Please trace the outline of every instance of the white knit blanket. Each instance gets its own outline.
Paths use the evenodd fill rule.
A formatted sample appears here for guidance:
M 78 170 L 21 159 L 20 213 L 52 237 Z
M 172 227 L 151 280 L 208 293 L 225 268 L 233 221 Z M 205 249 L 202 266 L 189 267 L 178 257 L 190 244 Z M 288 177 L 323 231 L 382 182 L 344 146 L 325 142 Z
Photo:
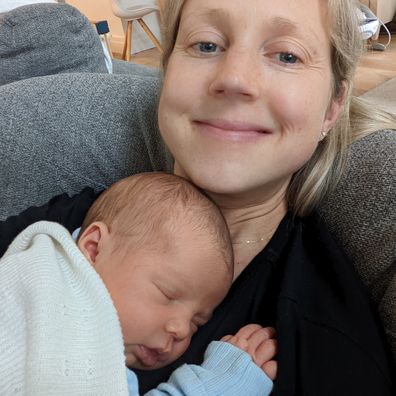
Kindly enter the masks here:
M 118 316 L 108 292 L 100 277 L 78 249 L 67 230 L 55 223 L 39 222 L 29 227 L 16 238 L 0 261 L 0 395 L 43 395 L 48 396 L 65 395 L 69 396 L 82 395 L 128 395 L 123 342 Z

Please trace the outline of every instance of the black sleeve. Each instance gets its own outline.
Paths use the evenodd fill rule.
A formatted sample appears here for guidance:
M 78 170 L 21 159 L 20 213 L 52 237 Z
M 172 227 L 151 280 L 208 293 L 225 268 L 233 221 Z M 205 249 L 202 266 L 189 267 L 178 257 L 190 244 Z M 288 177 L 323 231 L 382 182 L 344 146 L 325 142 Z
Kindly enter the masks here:
M 92 188 L 85 188 L 82 192 L 70 198 L 67 194 L 59 195 L 53 198 L 45 205 L 38 207 L 31 207 L 16 216 L 12 216 L 5 220 L 0 222 L 0 257 L 4 254 L 12 240 L 24 229 L 35 222 L 43 220 L 56 222 L 61 224 L 71 232 L 80 227 L 87 211 L 100 193 L 96 193 Z

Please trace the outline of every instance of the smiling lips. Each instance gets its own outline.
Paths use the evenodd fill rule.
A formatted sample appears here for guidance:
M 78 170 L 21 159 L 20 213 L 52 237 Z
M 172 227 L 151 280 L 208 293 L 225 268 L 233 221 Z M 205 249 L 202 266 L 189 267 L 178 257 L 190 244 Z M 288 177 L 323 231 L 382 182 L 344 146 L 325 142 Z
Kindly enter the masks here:
M 165 361 L 169 358 L 169 354 L 167 351 L 166 353 L 162 352 L 158 349 L 154 349 L 141 345 L 139 345 L 136 352 L 137 356 L 137 357 L 142 364 L 147 367 L 151 367 L 155 365 L 156 363 Z
M 271 131 L 265 129 L 261 126 L 256 124 L 236 121 L 218 120 L 203 120 L 193 122 L 201 129 L 225 137 L 229 136 L 230 137 L 234 137 L 247 138 L 251 136 L 254 136 L 266 134 L 271 134 Z

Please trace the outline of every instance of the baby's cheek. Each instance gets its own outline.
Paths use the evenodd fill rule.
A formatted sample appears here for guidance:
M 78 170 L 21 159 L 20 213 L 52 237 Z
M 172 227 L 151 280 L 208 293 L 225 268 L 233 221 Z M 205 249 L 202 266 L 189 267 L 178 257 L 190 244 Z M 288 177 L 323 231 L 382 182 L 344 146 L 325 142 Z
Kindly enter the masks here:
M 173 357 L 175 361 L 177 359 L 185 353 L 188 348 L 190 344 L 191 340 L 191 338 L 188 338 L 188 339 L 178 342 L 175 346 Z
M 131 348 L 125 347 L 124 351 L 125 359 L 126 366 L 132 368 L 136 366 L 137 362 L 137 360 L 132 351 Z

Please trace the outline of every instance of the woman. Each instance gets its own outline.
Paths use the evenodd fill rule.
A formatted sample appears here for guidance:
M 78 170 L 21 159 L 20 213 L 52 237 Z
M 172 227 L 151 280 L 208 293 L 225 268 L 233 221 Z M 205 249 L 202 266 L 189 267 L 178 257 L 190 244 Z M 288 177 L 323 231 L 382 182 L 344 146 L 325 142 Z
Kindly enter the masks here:
M 203 189 L 220 207 L 227 221 L 233 239 L 236 267 L 234 286 L 209 323 L 199 330 L 186 354 L 172 366 L 154 372 L 140 372 L 141 389 L 147 390 L 166 378 L 173 368 L 184 362 L 200 362 L 208 341 L 236 331 L 248 322 L 277 327 L 278 338 L 278 374 L 274 390 L 274 395 L 388 395 L 392 394 L 392 375 L 381 328 L 363 290 L 343 255 L 319 220 L 311 212 L 340 175 L 344 161 L 344 150 L 353 137 L 350 126 L 363 119 L 364 105 L 351 99 L 352 80 L 361 49 L 354 1 L 336 0 L 247 0 L 168 0 L 164 16 L 164 84 L 159 107 L 159 123 L 162 135 L 175 160 L 174 171 Z M 89 192 L 76 197 L 72 202 L 56 201 L 49 210 L 62 212 L 61 222 L 77 207 L 82 218 L 93 197 Z M 396 127 L 391 118 L 383 115 L 382 121 L 359 132 L 367 133 L 385 126 Z

